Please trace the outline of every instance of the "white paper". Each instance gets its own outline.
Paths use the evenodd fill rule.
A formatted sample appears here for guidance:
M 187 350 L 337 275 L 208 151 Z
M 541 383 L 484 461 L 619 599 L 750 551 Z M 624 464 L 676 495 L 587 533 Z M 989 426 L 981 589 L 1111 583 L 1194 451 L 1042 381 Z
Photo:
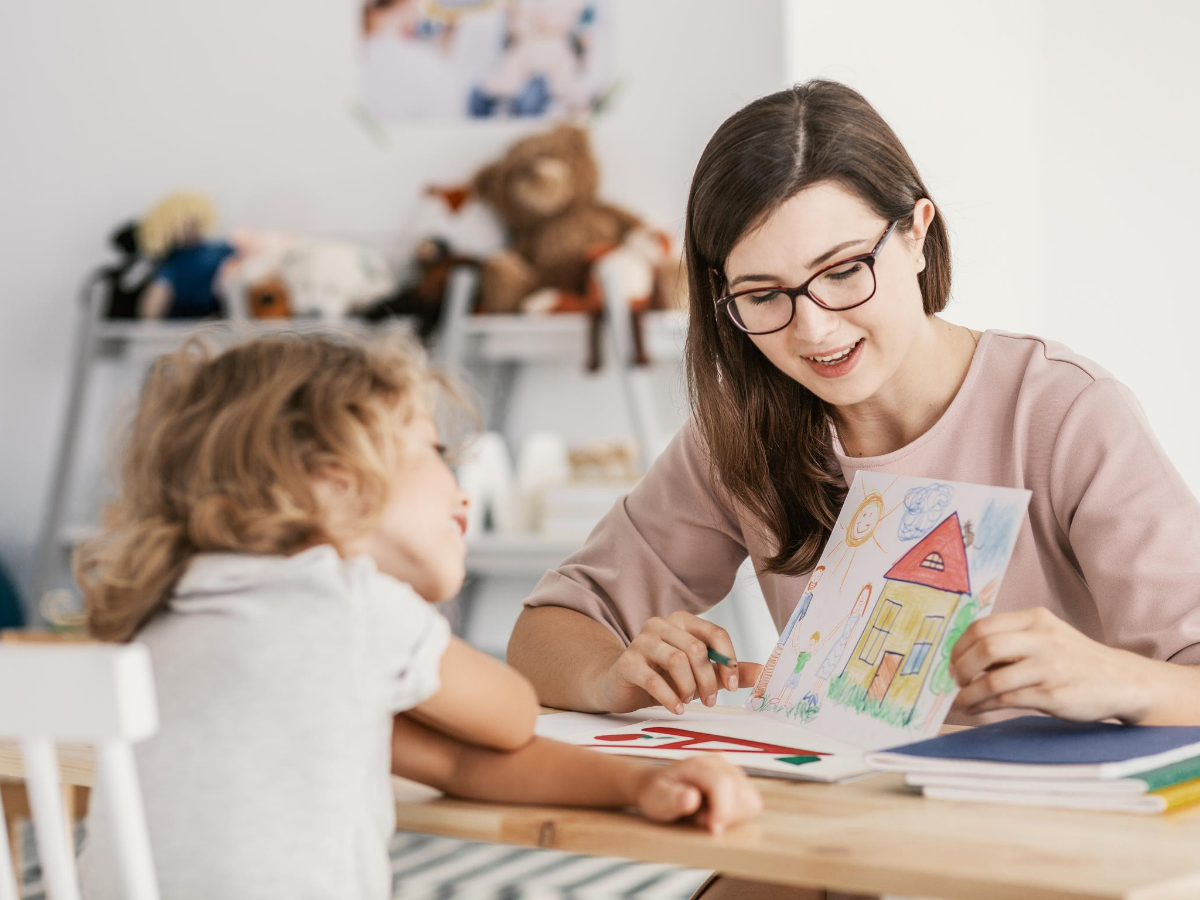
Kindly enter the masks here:
M 858 471 L 822 556 L 746 706 L 751 710 L 863 749 L 881 749 L 936 735 L 958 690 L 946 672 L 950 648 L 969 623 L 991 611 L 1026 512 L 1031 492 L 1024 490 Z
M 659 717 L 633 722 L 612 720 L 619 717 L 570 714 L 572 721 L 561 725 L 586 724 L 585 729 L 569 735 L 555 723 L 552 727 L 558 737 L 570 743 L 613 754 L 656 759 L 680 759 L 695 755 L 716 753 L 751 773 L 791 779 L 830 782 L 846 779 L 869 771 L 859 748 L 761 716 L 688 712 L 681 716 L 673 716 L 658 708 Z

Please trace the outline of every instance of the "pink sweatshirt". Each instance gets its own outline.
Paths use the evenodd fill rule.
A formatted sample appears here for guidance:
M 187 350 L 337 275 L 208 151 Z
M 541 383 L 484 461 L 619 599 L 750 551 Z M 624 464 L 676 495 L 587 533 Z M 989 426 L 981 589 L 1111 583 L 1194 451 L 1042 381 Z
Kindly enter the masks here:
M 927 433 L 903 448 L 879 457 L 848 458 L 835 438 L 834 449 L 848 483 L 858 469 L 1030 489 L 1033 497 L 995 606 L 996 613 L 1043 605 L 1092 639 L 1155 659 L 1200 664 L 1200 506 L 1162 451 L 1132 393 L 1101 368 L 1062 345 L 1034 337 L 991 331 L 983 333 L 963 385 L 942 417 Z M 760 573 L 768 550 L 747 513 L 730 505 L 713 486 L 697 427 L 689 421 L 635 489 L 604 516 L 583 547 L 540 581 L 525 605 L 570 607 L 603 623 L 628 644 L 648 619 L 682 609 L 699 614 L 725 598 L 747 553 Z M 802 594 L 809 576 L 759 575 L 759 582 L 776 625 L 781 629 Z

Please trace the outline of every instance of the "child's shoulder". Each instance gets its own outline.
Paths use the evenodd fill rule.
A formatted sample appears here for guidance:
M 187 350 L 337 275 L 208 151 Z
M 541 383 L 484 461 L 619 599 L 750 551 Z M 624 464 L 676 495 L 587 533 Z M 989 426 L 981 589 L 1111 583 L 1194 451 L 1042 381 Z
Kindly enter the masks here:
M 201 603 L 224 597 L 253 595 L 267 601 L 277 595 L 317 596 L 342 593 L 355 581 L 332 546 L 322 545 L 291 555 L 264 555 L 230 552 L 200 553 L 192 558 L 173 592 L 173 604 L 194 602 Z
M 286 632 L 293 637 L 312 633 L 332 641 L 336 635 L 394 635 L 398 632 L 423 631 L 439 614 L 408 585 L 380 572 L 372 559 L 364 555 L 343 559 L 331 545 L 320 545 L 289 556 L 271 556 L 231 553 L 205 553 L 194 557 L 167 605 L 172 617 L 191 622 L 205 621 L 211 629 L 269 630 L 286 626 Z

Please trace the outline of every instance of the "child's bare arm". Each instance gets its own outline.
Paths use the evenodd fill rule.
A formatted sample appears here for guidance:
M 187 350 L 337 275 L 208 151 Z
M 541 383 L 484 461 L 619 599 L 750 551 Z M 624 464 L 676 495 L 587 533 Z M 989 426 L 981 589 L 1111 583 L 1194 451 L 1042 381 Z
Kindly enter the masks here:
M 513 750 L 530 742 L 539 708 L 537 697 L 529 681 L 512 668 L 452 637 L 439 666 L 440 687 L 434 695 L 407 713 L 413 718 L 445 734 L 476 745 L 503 750 Z
M 741 771 L 719 759 L 695 757 L 663 767 L 607 755 L 538 737 L 515 751 L 501 752 L 469 745 L 425 726 L 405 713 L 396 717 L 393 734 L 393 773 L 430 785 L 448 794 L 470 799 L 596 807 L 637 807 L 646 817 L 659 821 L 670 821 L 688 816 L 714 833 L 757 815 L 763 806 L 757 791 Z

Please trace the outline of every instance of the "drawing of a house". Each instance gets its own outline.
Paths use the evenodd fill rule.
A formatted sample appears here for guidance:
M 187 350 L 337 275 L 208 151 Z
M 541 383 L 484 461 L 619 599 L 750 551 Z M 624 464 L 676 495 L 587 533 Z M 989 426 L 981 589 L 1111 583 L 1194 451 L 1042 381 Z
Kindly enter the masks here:
M 910 719 L 928 674 L 936 658 L 935 651 L 960 600 L 971 593 L 965 546 L 957 512 L 944 520 L 892 566 L 868 623 L 840 677 L 842 693 L 857 695 L 863 708 L 872 709 L 901 724 Z

